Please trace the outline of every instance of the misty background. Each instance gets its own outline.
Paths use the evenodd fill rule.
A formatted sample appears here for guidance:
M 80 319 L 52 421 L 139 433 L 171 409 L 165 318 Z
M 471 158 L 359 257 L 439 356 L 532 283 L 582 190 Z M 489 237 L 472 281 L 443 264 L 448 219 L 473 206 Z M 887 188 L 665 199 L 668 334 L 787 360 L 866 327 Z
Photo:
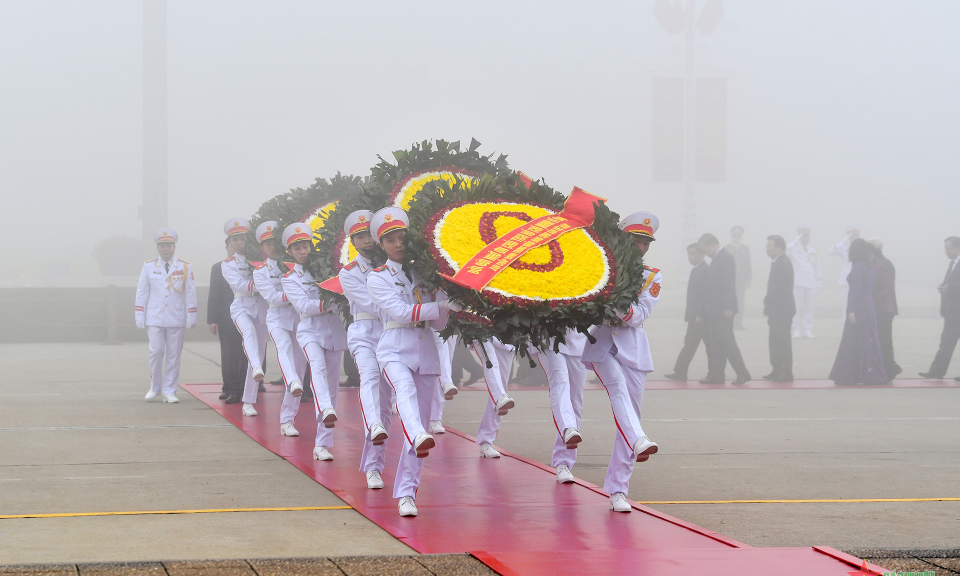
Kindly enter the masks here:
M 616 212 L 654 211 L 662 223 L 648 261 L 664 271 L 667 307 L 680 307 L 689 270 L 684 251 L 682 184 L 653 182 L 652 141 L 652 78 L 684 74 L 684 36 L 670 35 L 653 16 L 653 0 L 634 2 L 281 2 L 167 0 L 168 224 L 180 234 L 177 255 L 196 264 L 198 284 L 206 284 L 209 265 L 223 257 L 223 222 L 232 216 L 250 217 L 265 199 L 339 172 L 365 175 L 378 158 L 423 139 L 480 140 L 483 153 L 507 153 L 510 165 L 567 193 L 575 185 L 608 199 Z M 763 251 L 767 234 L 779 234 L 792 241 L 798 223 L 809 223 L 823 266 L 822 304 L 839 306 L 839 259 L 826 253 L 850 225 L 860 225 L 864 238 L 880 237 L 897 269 L 901 314 L 935 314 L 940 300 L 935 290 L 946 269 L 942 239 L 960 233 L 960 40 L 960 2 L 915 3 L 869 0 L 784 2 L 725 0 L 723 16 L 711 35 L 696 35 L 697 74 L 727 78 L 726 182 L 696 184 L 697 231 L 714 233 L 725 243 L 732 224 L 743 225 L 753 254 L 754 277 L 747 313 L 757 315 L 770 263 Z M 3 213 L 0 286 L 97 286 L 119 281 L 101 274 L 92 249 L 107 237 L 141 237 L 143 110 L 143 7 L 141 1 L 0 1 L 0 185 Z

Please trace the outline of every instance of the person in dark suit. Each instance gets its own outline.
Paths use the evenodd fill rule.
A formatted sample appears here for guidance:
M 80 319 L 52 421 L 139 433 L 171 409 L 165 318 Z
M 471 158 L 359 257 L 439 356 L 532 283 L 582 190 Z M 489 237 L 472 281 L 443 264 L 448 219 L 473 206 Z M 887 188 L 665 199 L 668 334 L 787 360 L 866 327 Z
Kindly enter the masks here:
M 764 314 L 767 318 L 769 329 L 769 349 L 772 371 L 762 379 L 779 382 L 793 382 L 792 366 L 793 360 L 792 351 L 791 328 L 792 319 L 796 312 L 796 306 L 794 296 L 794 269 L 789 257 L 785 255 L 786 243 L 782 236 L 772 235 L 767 238 L 766 253 L 772 260 L 766 295 L 764 299 Z
M 927 372 L 921 372 L 920 376 L 927 378 L 941 379 L 945 376 L 958 340 L 960 336 L 960 237 L 953 236 L 945 239 L 945 254 L 951 260 L 943 282 L 938 288 L 941 298 L 940 314 L 944 319 L 944 325 L 941 337 L 940 347 L 930 368 Z
M 879 338 L 887 375 L 890 380 L 894 379 L 903 369 L 895 362 L 892 334 L 892 325 L 894 318 L 898 313 L 898 309 L 895 288 L 895 266 L 882 254 L 883 243 L 878 237 L 868 241 L 874 249 L 875 257 L 873 263 L 876 276 L 873 293 L 876 309 Z
M 734 318 L 734 328 L 738 330 L 744 329 L 742 322 L 744 308 L 745 294 L 752 281 L 752 265 L 749 247 L 741 242 L 744 234 L 743 226 L 736 225 L 731 228 L 731 243 L 725 246 L 724 250 L 729 251 L 734 258 L 736 265 L 736 292 L 738 307 L 738 311 Z
M 242 337 L 230 317 L 230 306 L 234 297 L 233 291 L 222 276 L 221 263 L 217 262 L 212 266 L 207 306 L 207 321 L 211 333 L 218 336 L 221 350 L 221 369 L 223 384 L 220 398 L 227 403 L 239 403 L 242 397 L 246 368 L 246 359 L 242 346 Z M 234 255 L 227 238 L 227 257 L 231 259 Z
M 725 368 L 728 360 L 737 376 L 732 385 L 741 385 L 749 381 L 751 377 L 745 365 L 733 331 L 733 317 L 739 311 L 736 293 L 736 263 L 731 253 L 721 247 L 717 238 L 712 234 L 707 233 L 700 237 L 698 243 L 702 251 L 712 259 L 707 274 L 706 292 L 703 309 L 706 320 L 706 337 L 705 341 L 708 359 L 708 373 L 706 378 L 700 380 L 700 384 L 723 384 L 725 380 Z
M 684 340 L 684 345 L 676 361 L 673 373 L 665 375 L 667 379 L 686 382 L 689 366 L 705 335 L 705 324 L 702 308 L 706 290 L 707 273 L 709 267 L 704 260 L 704 254 L 697 243 L 687 246 L 688 260 L 693 267 L 688 281 L 685 317 L 687 328 Z

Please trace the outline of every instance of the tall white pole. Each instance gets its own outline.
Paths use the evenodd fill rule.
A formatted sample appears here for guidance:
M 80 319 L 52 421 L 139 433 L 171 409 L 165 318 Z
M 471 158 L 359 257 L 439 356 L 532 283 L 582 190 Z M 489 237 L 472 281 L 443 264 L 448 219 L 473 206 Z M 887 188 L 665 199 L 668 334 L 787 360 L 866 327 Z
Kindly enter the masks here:
M 686 0 L 684 8 L 685 26 L 685 70 L 684 93 L 684 185 L 683 208 L 683 247 L 696 241 L 699 237 L 697 223 L 695 191 L 695 125 L 696 121 L 695 112 L 695 92 L 696 88 L 695 59 L 695 43 L 696 33 L 695 28 L 696 6 L 696 0 Z

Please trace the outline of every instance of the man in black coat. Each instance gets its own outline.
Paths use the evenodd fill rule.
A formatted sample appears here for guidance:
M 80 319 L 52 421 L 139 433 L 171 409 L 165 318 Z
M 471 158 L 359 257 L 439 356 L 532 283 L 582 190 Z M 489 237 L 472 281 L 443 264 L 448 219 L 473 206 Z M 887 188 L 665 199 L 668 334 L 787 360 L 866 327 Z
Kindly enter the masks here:
M 941 297 L 940 313 L 944 320 L 944 325 L 939 349 L 929 371 L 919 373 L 922 377 L 927 378 L 942 379 L 945 375 L 960 335 L 960 237 L 953 236 L 945 239 L 945 252 L 950 261 L 943 283 L 938 287 Z
M 792 366 L 793 358 L 792 354 L 791 325 L 796 309 L 794 294 L 794 270 L 790 259 L 784 254 L 786 250 L 786 242 L 781 236 L 773 235 L 767 238 L 766 253 L 772 260 L 766 295 L 764 299 L 764 315 L 768 318 L 769 334 L 769 349 L 772 372 L 762 378 L 766 380 L 781 382 L 793 382 Z
M 221 368 L 223 384 L 220 398 L 227 403 L 239 403 L 242 396 L 246 371 L 246 359 L 243 349 L 242 338 L 230 316 L 230 307 L 234 297 L 233 291 L 222 276 L 221 262 L 212 265 L 207 307 L 207 320 L 211 333 L 218 336 L 221 350 Z M 229 245 L 228 237 L 227 249 L 228 259 L 235 256 Z
M 700 384 L 723 384 L 725 380 L 725 368 L 728 360 L 737 376 L 732 385 L 742 385 L 751 379 L 738 348 L 733 330 L 733 318 L 739 310 L 736 293 L 736 264 L 733 256 L 721 247 L 717 238 L 712 234 L 703 234 L 698 243 L 702 251 L 712 258 L 707 275 L 707 290 L 704 300 L 704 313 L 706 320 L 706 337 L 705 341 L 708 359 L 708 373 L 706 378 L 700 380 Z
M 704 253 L 695 242 L 687 247 L 688 260 L 693 267 L 688 281 L 685 317 L 687 328 L 684 340 L 684 345 L 677 359 L 673 373 L 665 376 L 668 380 L 687 381 L 688 367 L 705 335 L 705 323 L 702 310 L 706 289 L 708 266 L 704 260 Z

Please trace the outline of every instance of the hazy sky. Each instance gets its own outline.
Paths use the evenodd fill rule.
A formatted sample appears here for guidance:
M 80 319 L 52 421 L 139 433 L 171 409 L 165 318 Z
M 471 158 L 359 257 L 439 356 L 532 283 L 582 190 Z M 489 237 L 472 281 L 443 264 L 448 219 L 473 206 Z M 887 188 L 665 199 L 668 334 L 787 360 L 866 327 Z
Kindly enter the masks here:
M 271 2 L 168 0 L 169 223 L 182 237 L 177 253 L 205 268 L 221 255 L 223 220 L 236 215 L 249 216 L 265 199 L 337 172 L 365 174 L 377 156 L 426 138 L 479 139 L 485 152 L 507 152 L 512 166 L 566 191 L 575 185 L 605 197 L 621 213 L 647 208 L 662 217 L 654 256 L 673 277 L 687 277 L 681 246 L 681 187 L 651 182 L 651 77 L 682 72 L 683 39 L 669 36 L 652 17 L 653 2 L 325 2 L 314 0 Z M 726 13 L 713 35 L 697 40 L 699 64 L 705 74 L 728 77 L 728 182 L 698 186 L 699 227 L 723 237 L 734 222 L 746 225 L 760 284 L 765 281 L 764 236 L 776 232 L 790 239 L 798 222 L 813 224 L 813 244 L 824 253 L 850 223 L 861 224 L 867 237 L 882 236 L 901 276 L 925 287 L 938 282 L 946 268 L 941 239 L 960 232 L 960 39 L 960 3 L 945 0 L 921 3 L 866 0 L 783 2 L 725 0 Z M 0 239 L 22 250 L 4 250 L 4 274 L 53 231 L 70 238 L 62 248 L 74 274 L 97 274 L 91 247 L 108 236 L 140 236 L 142 109 L 142 3 L 130 0 L 72 2 L 4 0 L 0 4 L 0 188 L 5 216 Z

